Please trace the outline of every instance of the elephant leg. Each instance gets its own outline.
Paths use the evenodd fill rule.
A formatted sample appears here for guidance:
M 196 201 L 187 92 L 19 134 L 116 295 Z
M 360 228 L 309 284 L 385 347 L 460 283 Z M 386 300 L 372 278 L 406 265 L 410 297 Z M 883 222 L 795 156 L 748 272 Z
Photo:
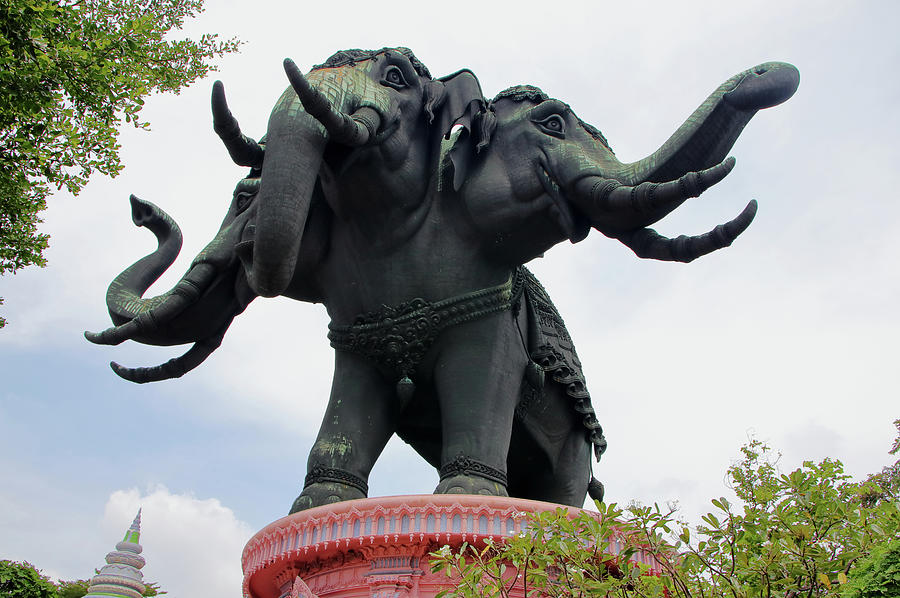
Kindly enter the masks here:
M 537 441 L 533 433 L 520 424 L 514 430 L 510 450 L 509 467 L 510 489 L 517 497 L 572 506 L 579 508 L 583 507 L 591 474 L 591 451 L 583 430 L 579 428 L 553 436 L 550 440 L 553 450 L 552 456 L 546 452 L 546 443 Z
M 539 390 L 526 385 L 523 402 L 514 421 L 508 461 L 509 491 L 517 497 L 582 507 L 591 477 L 591 445 L 581 415 L 575 410 L 572 399 L 567 393 L 567 385 L 556 381 L 549 372 L 545 383 Z
M 540 500 L 582 508 L 588 491 L 588 484 L 591 478 L 591 446 L 586 440 L 583 431 L 579 430 L 567 438 L 565 443 L 560 452 L 560 458 L 553 476 L 546 480 L 535 480 L 534 488 L 543 496 Z
M 336 351 L 334 377 L 330 399 L 319 433 L 308 458 L 307 473 L 303 491 L 294 502 L 290 513 L 325 504 L 366 497 L 368 492 L 367 482 L 371 469 L 395 430 L 395 422 L 399 412 L 394 383 L 387 382 L 378 369 L 363 358 L 353 353 Z
M 441 411 L 443 443 L 441 458 L 441 480 L 434 493 L 481 494 L 507 496 L 506 464 L 515 407 L 527 358 L 512 312 L 506 311 L 449 328 L 442 333 L 434 367 L 434 379 Z

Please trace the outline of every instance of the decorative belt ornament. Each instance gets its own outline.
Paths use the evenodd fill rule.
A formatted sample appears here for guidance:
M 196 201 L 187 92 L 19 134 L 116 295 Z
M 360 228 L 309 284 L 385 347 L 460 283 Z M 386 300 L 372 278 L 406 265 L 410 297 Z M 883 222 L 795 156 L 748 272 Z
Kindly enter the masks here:
M 440 333 L 446 328 L 508 310 L 521 298 L 523 286 L 523 275 L 520 266 L 505 283 L 436 302 L 430 302 L 420 298 L 358 316 L 352 325 L 339 326 L 332 323 L 329 327 L 328 337 L 333 348 L 354 353 L 371 360 L 390 370 L 398 377 L 397 390 L 398 397 L 404 402 L 412 398 L 415 388 L 411 376 Z

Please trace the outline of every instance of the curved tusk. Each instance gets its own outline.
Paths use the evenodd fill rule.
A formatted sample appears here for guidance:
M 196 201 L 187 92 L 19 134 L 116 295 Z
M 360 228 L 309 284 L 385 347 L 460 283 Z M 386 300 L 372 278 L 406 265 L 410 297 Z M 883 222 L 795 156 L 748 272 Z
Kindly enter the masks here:
M 160 303 L 140 313 L 132 319 L 120 325 L 111 327 L 99 333 L 86 331 L 84 335 L 87 340 L 95 344 L 116 345 L 144 334 L 156 331 L 162 323 L 168 322 L 180 313 L 189 305 L 196 301 L 199 296 L 208 288 L 216 273 L 216 269 L 212 264 L 200 263 L 192 267 L 189 271 Z
M 645 228 L 620 234 L 608 235 L 619 240 L 633 251 L 639 258 L 688 263 L 699 257 L 728 246 L 742 233 L 747 229 L 757 213 L 757 201 L 751 200 L 741 213 L 731 221 L 717 226 L 709 232 L 695 236 L 680 236 L 674 239 L 663 236 L 652 229 Z
M 227 105 L 223 82 L 216 80 L 213 85 L 211 100 L 213 119 L 213 128 L 225 145 L 232 160 L 239 166 L 248 166 L 254 168 L 260 168 L 263 162 L 264 150 L 256 141 L 242 134 L 238 123 Z
M 284 60 L 284 68 L 290 82 L 307 112 L 322 124 L 328 132 L 333 141 L 353 147 L 363 146 L 375 139 L 376 132 L 381 124 L 381 118 L 377 111 L 367 106 L 359 109 L 351 115 L 334 108 L 328 98 L 318 90 L 311 86 L 294 62 L 289 58 Z
M 198 366 L 213 352 L 220 346 L 230 321 L 220 333 L 197 342 L 185 353 L 162 364 L 151 367 L 127 368 L 115 362 L 110 362 L 110 366 L 117 375 L 126 380 L 140 384 L 181 377 Z
M 731 157 L 720 164 L 698 172 L 690 172 L 676 180 L 663 183 L 642 183 L 636 186 L 623 185 L 614 179 L 587 177 L 578 181 L 575 186 L 575 198 L 587 198 L 588 204 L 584 210 L 598 228 L 626 230 L 647 226 L 665 217 L 688 199 L 696 197 L 725 178 L 735 166 L 735 159 Z

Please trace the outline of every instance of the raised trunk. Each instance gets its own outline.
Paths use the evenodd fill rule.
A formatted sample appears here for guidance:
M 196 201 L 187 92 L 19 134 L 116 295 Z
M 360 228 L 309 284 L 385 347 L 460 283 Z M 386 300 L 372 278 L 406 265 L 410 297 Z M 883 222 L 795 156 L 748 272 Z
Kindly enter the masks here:
M 182 245 L 182 234 L 176 222 L 160 208 L 131 194 L 130 199 L 133 221 L 136 226 L 148 228 L 157 237 L 158 247 L 154 252 L 140 259 L 120 273 L 110 284 L 106 296 L 107 306 L 113 323 L 119 325 L 131 320 L 141 313 L 162 302 L 166 295 L 145 299 L 141 297 L 151 285 L 173 264 L 179 253 Z
M 778 105 L 791 97 L 799 85 L 799 73 L 795 67 L 787 63 L 769 62 L 754 67 L 732 77 L 716 89 L 657 151 L 642 160 L 625 165 L 615 178 L 624 184 L 635 185 L 645 182 L 663 182 L 677 179 L 689 172 L 703 170 L 723 161 L 746 125 L 758 110 Z
M 171 290 L 155 297 L 143 298 L 143 294 L 173 263 L 181 248 L 181 233 L 176 223 L 163 211 L 156 206 L 132 196 L 133 219 L 136 225 L 148 227 L 157 237 L 159 244 L 157 250 L 127 268 L 112 281 L 107 292 L 107 304 L 114 326 L 99 333 L 85 332 L 85 338 L 97 344 L 118 344 L 127 340 L 134 340 L 145 344 L 172 345 L 203 341 L 219 333 L 254 298 L 236 265 L 233 248 L 252 212 L 247 212 L 236 221 L 224 224 L 217 235 L 195 259 L 189 270 Z

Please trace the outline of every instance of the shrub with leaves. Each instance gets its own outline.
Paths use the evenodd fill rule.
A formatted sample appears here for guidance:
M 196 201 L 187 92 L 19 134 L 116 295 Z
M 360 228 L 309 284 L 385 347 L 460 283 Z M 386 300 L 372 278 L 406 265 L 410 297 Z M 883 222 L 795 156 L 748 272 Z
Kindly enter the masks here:
M 5 560 L 0 560 L 0 595 L 4 598 L 57 598 L 57 588 L 52 582 L 32 565 L 26 562 L 16 562 Z
M 438 597 L 467 598 L 525 596 L 546 596 L 554 598 L 584 598 L 592 596 L 664 596 L 664 584 L 660 578 L 650 574 L 649 566 L 629 559 L 640 547 L 626 541 L 628 529 L 616 522 L 623 513 L 614 505 L 601 505 L 601 514 L 583 512 L 572 519 L 566 509 L 526 515 L 528 519 L 527 531 L 498 543 L 488 542 L 481 548 L 466 543 L 456 552 L 447 547 L 431 554 L 433 571 L 443 571 L 456 585 L 439 593 Z M 607 548 L 612 537 L 620 538 L 626 548 L 614 556 Z
M 676 520 L 676 510 L 634 504 L 621 512 L 613 505 L 599 504 L 600 518 L 585 513 L 571 521 L 566 510 L 529 516 L 529 531 L 500 545 L 489 544 L 480 549 L 467 545 L 457 552 L 446 548 L 432 554 L 434 570 L 442 570 L 457 581 L 445 595 L 463 598 L 482 596 L 509 596 L 513 587 L 523 596 L 621 597 L 784 598 L 843 596 L 862 598 L 900 596 L 900 508 L 895 498 L 867 501 L 873 482 L 851 483 L 839 460 L 807 461 L 791 473 L 780 473 L 777 453 L 756 439 L 742 447 L 742 459 L 728 469 L 728 478 L 739 501 L 735 506 L 723 497 L 712 501 L 716 511 L 706 514 L 695 528 Z M 627 560 L 640 551 L 652 555 L 654 570 Z M 606 550 L 612 537 L 625 547 L 615 556 Z
M 842 594 L 843 598 L 895 598 L 900 596 L 900 538 L 875 547 L 869 555 L 860 560 L 856 567 L 852 570 L 849 581 Z
M 87 594 L 90 584 L 89 580 L 60 581 L 55 583 L 29 563 L 3 560 L 0 563 L 0 597 L 5 598 L 81 598 Z M 157 583 L 151 582 L 145 582 L 144 598 L 166 595 L 166 591 L 161 589 Z M 99 569 L 94 571 L 99 574 Z
M 728 470 L 728 477 L 742 506 L 738 507 L 721 498 L 711 501 L 717 510 L 704 516 L 692 539 L 690 527 L 682 526 L 677 547 L 681 555 L 680 562 L 666 570 L 667 575 L 681 579 L 685 596 L 838 596 L 857 562 L 900 531 L 900 510 L 895 502 L 887 501 L 872 507 L 862 504 L 862 485 L 849 482 L 840 460 L 826 459 L 818 463 L 807 461 L 799 468 L 787 474 L 778 472 L 776 454 L 762 442 L 754 440 L 742 448 L 743 459 Z M 632 514 L 635 523 L 644 528 L 655 519 L 644 510 L 635 509 Z
M 868 485 L 864 487 L 863 496 L 864 503 L 870 506 L 884 500 L 900 500 L 900 458 L 891 465 L 886 466 L 879 472 L 870 475 L 866 481 Z M 893 422 L 898 434 L 889 453 L 894 456 L 900 454 L 900 418 Z

